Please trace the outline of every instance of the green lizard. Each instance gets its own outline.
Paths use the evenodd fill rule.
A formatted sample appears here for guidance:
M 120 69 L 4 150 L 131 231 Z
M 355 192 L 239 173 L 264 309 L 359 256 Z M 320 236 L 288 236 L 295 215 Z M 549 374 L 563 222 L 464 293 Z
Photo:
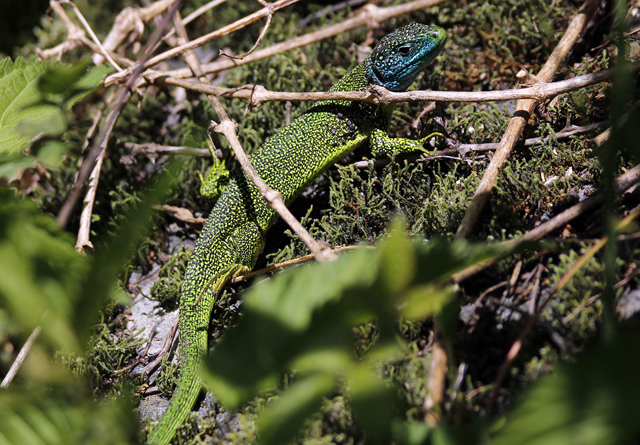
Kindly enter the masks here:
M 198 239 L 188 266 L 182 287 L 179 314 L 179 335 L 182 353 L 181 374 L 176 390 L 167 410 L 149 438 L 148 444 L 168 444 L 191 410 L 202 386 L 197 372 L 203 356 L 207 351 L 207 335 L 211 311 L 217 294 L 229 278 L 251 269 L 264 245 L 264 234 L 278 216 L 265 202 L 256 188 L 246 175 L 241 174 L 228 185 L 212 211 Z M 418 140 L 399 138 L 393 139 L 386 133 L 394 107 L 383 107 L 363 102 L 330 100 L 319 102 L 264 144 L 251 159 L 253 166 L 268 185 L 281 193 L 287 203 L 292 201 L 312 180 L 364 142 L 369 140 L 374 156 L 424 150 L 423 146 L 429 137 Z M 392 91 L 405 91 L 420 73 L 440 53 L 446 39 L 446 32 L 438 27 L 415 23 L 406 26 L 383 38 L 368 57 L 344 76 L 330 91 L 360 91 L 371 85 L 380 85 Z

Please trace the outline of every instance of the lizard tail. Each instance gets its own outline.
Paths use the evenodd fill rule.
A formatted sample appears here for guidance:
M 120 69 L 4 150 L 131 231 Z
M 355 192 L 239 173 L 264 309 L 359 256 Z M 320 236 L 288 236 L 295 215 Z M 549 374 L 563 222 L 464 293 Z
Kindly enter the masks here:
M 197 371 L 201 361 L 201 355 L 195 351 L 188 351 L 185 356 L 185 360 L 182 364 L 182 371 L 177 386 L 176 390 L 168 407 L 157 426 L 154 429 L 147 441 L 148 445 L 168 445 L 176 433 L 178 428 L 183 425 L 200 392 L 201 384 Z

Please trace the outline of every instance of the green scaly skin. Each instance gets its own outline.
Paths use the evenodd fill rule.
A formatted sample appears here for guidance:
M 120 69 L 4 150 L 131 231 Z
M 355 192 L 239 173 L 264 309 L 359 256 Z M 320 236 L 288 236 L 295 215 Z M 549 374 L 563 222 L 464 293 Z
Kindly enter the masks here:
M 191 410 L 201 389 L 201 382 L 196 372 L 207 349 L 207 337 L 210 315 L 216 296 L 228 278 L 252 268 L 263 247 L 265 233 L 278 216 L 261 197 L 257 189 L 245 175 L 240 175 L 229 184 L 213 209 L 198 239 L 188 266 L 181 293 L 179 327 L 182 358 L 180 379 L 168 409 L 149 438 L 148 443 L 153 445 L 168 444 Z M 257 172 L 269 186 L 279 191 L 287 203 L 291 202 L 312 180 L 368 139 L 374 156 L 389 155 L 420 150 L 429 137 L 419 140 L 389 138 L 387 131 L 392 109 L 361 102 L 339 101 L 323 101 L 317 103 L 292 123 L 265 143 L 251 160 Z M 446 39 L 446 32 L 438 27 L 415 23 L 406 26 L 383 38 L 368 58 L 344 76 L 330 91 L 361 91 L 374 83 L 393 91 L 404 91 L 411 85 L 417 76 L 440 52 Z

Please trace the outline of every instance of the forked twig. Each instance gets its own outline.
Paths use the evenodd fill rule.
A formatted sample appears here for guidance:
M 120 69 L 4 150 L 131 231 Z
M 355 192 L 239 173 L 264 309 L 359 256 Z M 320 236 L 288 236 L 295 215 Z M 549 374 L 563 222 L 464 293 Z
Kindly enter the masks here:
M 270 8 L 264 8 L 237 21 L 218 30 L 173 48 L 150 59 L 144 63 L 143 68 L 149 68 L 165 60 L 172 58 L 218 38 L 243 28 L 254 22 L 267 16 L 271 10 L 276 11 L 292 4 L 300 0 L 280 0 L 270 5 Z M 105 81 L 105 87 L 120 82 L 126 78 L 131 74 L 125 71 L 124 72 L 115 74 L 108 77 Z
M 167 76 L 160 72 L 153 72 L 146 75 L 147 80 L 180 87 L 193 91 L 212 95 L 250 100 L 253 107 L 257 107 L 266 102 L 273 101 L 298 101 L 343 100 L 363 101 L 375 104 L 389 105 L 394 103 L 431 101 L 446 102 L 482 102 L 530 99 L 538 101 L 545 100 L 558 95 L 596 84 L 612 80 L 614 73 L 614 69 L 606 69 L 600 71 L 556 82 L 542 83 L 531 85 L 525 88 L 516 88 L 504 90 L 471 92 L 459 91 L 444 91 L 422 90 L 403 92 L 393 92 L 378 86 L 362 91 L 310 92 L 284 92 L 270 91 L 259 85 L 249 85 L 234 89 L 208 85 L 199 82 Z M 631 72 L 640 72 L 640 62 L 634 62 L 631 66 Z
M 69 0 L 58 0 L 59 3 L 63 4 L 67 4 L 71 6 L 78 19 L 79 19 L 83 26 L 99 49 L 99 53 L 101 53 L 118 72 L 122 71 L 122 68 L 113 60 L 108 51 L 103 45 L 98 38 L 91 27 L 75 4 Z
M 228 57 L 232 59 L 241 60 L 249 55 L 255 51 L 264 38 L 271 24 L 273 18 L 274 12 L 271 7 L 271 5 L 267 3 L 263 0 L 257 0 L 270 11 L 267 16 L 267 21 L 261 33 L 251 49 L 245 53 L 241 55 L 233 55 L 225 53 L 221 48 L 219 54 L 222 56 Z
M 225 70 L 237 66 L 263 59 L 279 53 L 304 46 L 345 32 L 363 26 L 372 26 L 403 14 L 433 6 L 446 0 L 416 0 L 405 4 L 383 8 L 370 4 L 359 10 L 354 17 L 349 18 L 340 23 L 328 26 L 322 29 L 254 52 L 241 60 L 221 59 L 201 66 L 204 74 L 208 74 Z M 166 52 L 149 61 L 148 67 L 168 58 L 173 57 L 187 50 L 235 31 L 265 17 L 268 12 L 263 9 L 234 23 L 184 45 Z M 189 78 L 195 76 L 189 67 L 176 70 L 163 72 L 163 76 L 178 78 Z M 124 81 L 125 74 L 117 73 L 108 77 L 105 81 L 106 86 Z M 278 2 L 272 4 L 272 8 L 281 8 L 290 5 Z M 148 78 L 154 73 L 150 70 L 146 70 L 143 77 Z

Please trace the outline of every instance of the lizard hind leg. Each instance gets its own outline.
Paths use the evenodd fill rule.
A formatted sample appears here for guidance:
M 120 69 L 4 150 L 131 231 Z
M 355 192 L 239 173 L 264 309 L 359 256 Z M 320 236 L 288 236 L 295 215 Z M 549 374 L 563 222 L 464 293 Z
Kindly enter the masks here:
M 225 241 L 222 248 L 226 252 L 233 253 L 234 258 L 230 258 L 231 263 L 221 271 L 210 278 L 206 285 L 202 289 L 192 305 L 193 309 L 199 303 L 203 295 L 211 291 L 215 300 L 220 292 L 231 278 L 249 273 L 264 246 L 264 239 L 262 230 L 253 222 L 247 222 L 235 230 Z
M 196 299 L 192 304 L 192 308 L 195 309 L 204 294 L 210 290 L 212 291 L 214 301 L 216 299 L 220 292 L 231 278 L 242 275 L 247 274 L 250 270 L 247 266 L 239 264 L 233 264 L 221 272 L 210 279 L 205 287 L 200 292 Z
M 247 222 L 235 230 L 227 238 L 224 243 L 224 251 L 229 253 L 233 252 L 235 258 L 231 259 L 231 264 L 221 271 L 213 276 L 200 292 L 193 304 L 194 308 L 206 292 L 211 291 L 215 300 L 223 288 L 231 278 L 246 274 L 250 272 L 264 246 L 264 239 L 263 232 L 257 224 L 253 222 Z

